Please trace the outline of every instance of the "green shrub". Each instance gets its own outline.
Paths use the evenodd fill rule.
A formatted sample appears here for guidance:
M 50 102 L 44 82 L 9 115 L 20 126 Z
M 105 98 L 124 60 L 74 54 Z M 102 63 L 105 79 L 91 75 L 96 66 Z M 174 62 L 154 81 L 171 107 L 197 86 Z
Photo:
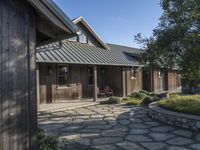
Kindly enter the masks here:
M 147 95 L 145 93 L 141 92 L 139 92 L 131 94 L 130 98 L 131 97 L 132 98 L 141 99 L 141 100 L 145 98 Z
M 133 99 L 126 102 L 127 105 L 135 105 L 133 106 L 141 105 L 143 101 L 144 100 Z
M 103 101 L 99 103 L 101 104 L 117 104 L 121 103 L 121 102 L 120 98 L 112 96 L 113 97 L 110 97 L 107 101 Z
M 155 101 L 159 100 L 159 97 L 157 96 L 148 96 L 144 98 L 142 104 L 146 104 L 145 105 Z
M 39 129 L 38 132 L 38 144 L 39 150 L 61 150 L 60 146 L 59 145 L 59 139 L 57 137 L 51 136 L 46 136 L 44 131 L 41 129 Z
M 196 115 L 200 115 L 200 95 L 195 95 L 183 96 L 178 95 L 171 97 L 172 98 L 162 100 L 159 102 L 159 106 L 160 106 L 167 109 L 173 110 L 179 112 L 187 113 Z
M 147 95 L 149 94 L 149 92 L 145 90 L 141 90 L 140 93 L 143 93 Z

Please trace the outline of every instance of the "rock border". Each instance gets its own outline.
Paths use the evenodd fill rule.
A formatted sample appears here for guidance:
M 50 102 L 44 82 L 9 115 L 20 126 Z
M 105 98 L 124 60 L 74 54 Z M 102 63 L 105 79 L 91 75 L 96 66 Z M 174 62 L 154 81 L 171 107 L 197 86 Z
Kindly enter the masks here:
M 159 120 L 159 121 L 167 124 L 170 125 L 177 127 L 179 127 L 196 131 L 200 131 L 200 116 L 188 114 L 182 113 L 177 112 L 169 110 L 163 108 L 158 105 L 159 102 L 152 102 L 154 103 L 150 103 L 148 107 L 149 107 L 149 116 L 154 119 Z

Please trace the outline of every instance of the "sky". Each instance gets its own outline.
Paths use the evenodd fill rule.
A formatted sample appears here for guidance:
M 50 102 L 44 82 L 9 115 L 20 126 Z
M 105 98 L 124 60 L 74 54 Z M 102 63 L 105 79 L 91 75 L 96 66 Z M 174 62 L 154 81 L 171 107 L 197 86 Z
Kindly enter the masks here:
M 134 37 L 137 33 L 141 33 L 143 36 L 148 37 L 152 34 L 153 29 L 158 25 L 159 19 L 162 14 L 162 10 L 159 4 L 161 0 L 53 0 L 67 15 L 71 20 L 80 16 L 83 16 L 88 23 L 97 34 L 102 38 L 104 42 L 139 48 L 139 45 L 134 41 Z

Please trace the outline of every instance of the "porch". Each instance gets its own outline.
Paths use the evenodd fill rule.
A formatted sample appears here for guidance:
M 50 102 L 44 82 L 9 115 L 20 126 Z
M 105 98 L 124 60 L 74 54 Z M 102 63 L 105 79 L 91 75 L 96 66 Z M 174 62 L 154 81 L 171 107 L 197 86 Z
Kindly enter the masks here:
M 105 94 L 102 96 L 99 92 L 103 91 L 105 87 L 109 87 L 112 92 L 110 95 L 124 97 L 126 96 L 126 92 L 125 88 L 127 79 L 126 81 L 125 77 L 124 68 L 120 66 L 93 65 L 65 64 L 58 64 L 47 63 L 43 64 L 38 64 L 37 71 L 37 92 L 38 104 L 56 103 L 60 103 L 70 101 L 74 101 L 74 102 L 78 100 L 85 103 L 89 100 L 90 102 L 92 99 L 95 101 L 99 98 L 105 98 L 109 96 Z M 47 108 L 52 106 L 48 105 Z

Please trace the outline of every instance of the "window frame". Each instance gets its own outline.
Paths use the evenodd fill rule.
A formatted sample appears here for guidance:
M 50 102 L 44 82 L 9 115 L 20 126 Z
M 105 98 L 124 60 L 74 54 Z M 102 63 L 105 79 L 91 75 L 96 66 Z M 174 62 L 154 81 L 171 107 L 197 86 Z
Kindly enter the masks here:
M 57 88 L 65 88 L 69 87 L 69 65 L 67 64 L 58 64 L 57 67 L 56 79 L 57 81 Z M 67 67 L 67 74 L 64 75 L 60 75 L 59 72 L 59 68 L 60 66 L 65 67 Z M 61 76 L 66 76 L 67 75 L 67 81 L 65 85 L 60 85 L 59 82 L 60 84 L 59 80 Z

